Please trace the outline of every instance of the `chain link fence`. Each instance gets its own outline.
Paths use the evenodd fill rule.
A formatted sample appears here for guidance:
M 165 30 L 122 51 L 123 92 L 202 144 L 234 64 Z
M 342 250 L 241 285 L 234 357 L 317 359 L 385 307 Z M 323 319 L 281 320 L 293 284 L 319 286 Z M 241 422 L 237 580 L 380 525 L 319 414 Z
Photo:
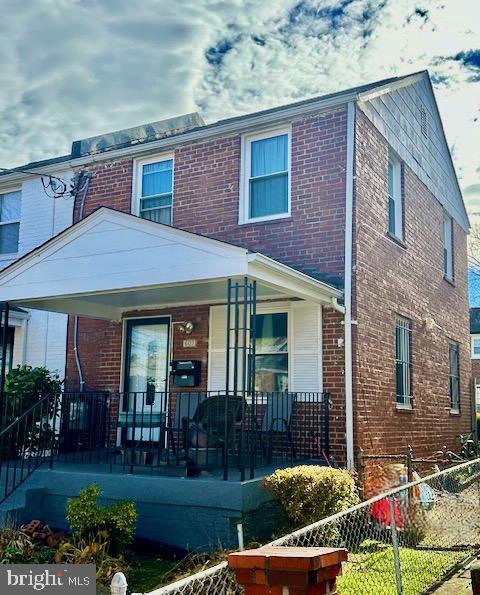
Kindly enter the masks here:
M 349 509 L 291 533 L 274 541 L 269 545 L 346 547 L 350 557 L 337 584 L 339 595 L 420 595 L 433 587 L 480 550 L 480 458 L 428 476 L 382 494 Z M 242 594 L 225 562 L 155 591 L 151 595 L 238 595 Z

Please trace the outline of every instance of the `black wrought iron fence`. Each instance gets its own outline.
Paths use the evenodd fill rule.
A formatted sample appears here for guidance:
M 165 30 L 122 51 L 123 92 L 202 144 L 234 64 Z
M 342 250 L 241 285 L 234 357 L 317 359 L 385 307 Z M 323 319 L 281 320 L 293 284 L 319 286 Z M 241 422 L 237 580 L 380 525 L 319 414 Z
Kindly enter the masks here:
M 206 471 L 223 475 L 224 479 L 234 476 L 241 480 L 254 477 L 259 468 L 283 466 L 310 460 L 327 463 L 330 455 L 329 422 L 329 399 L 326 393 L 263 392 L 230 394 L 220 391 L 161 393 L 154 392 L 112 393 L 64 393 L 61 400 L 61 420 L 55 461 L 107 464 L 111 470 L 120 469 L 130 472 L 140 471 L 149 468 L 152 472 L 190 476 Z

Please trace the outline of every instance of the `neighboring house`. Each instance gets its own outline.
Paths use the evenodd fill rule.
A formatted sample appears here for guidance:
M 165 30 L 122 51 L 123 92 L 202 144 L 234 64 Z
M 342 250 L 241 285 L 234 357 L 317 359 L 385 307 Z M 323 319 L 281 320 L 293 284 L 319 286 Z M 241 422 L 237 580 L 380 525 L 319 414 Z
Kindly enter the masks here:
M 0 270 L 71 225 L 73 220 L 73 198 L 56 200 L 46 195 L 40 177 L 36 175 L 7 174 L 2 172 L 0 176 Z M 34 366 L 45 366 L 53 371 L 57 371 L 63 380 L 65 373 L 66 358 L 65 351 L 67 324 L 67 315 L 20 308 L 12 308 L 9 315 L 8 347 L 6 365 L 8 370 L 20 364 L 28 364 Z M 34 171 L 43 166 L 48 167 L 51 173 L 67 181 L 71 180 L 72 172 L 64 163 L 64 157 L 59 159 L 29 164 L 24 169 Z M 0 335 L 0 358 L 3 344 L 3 331 Z
M 474 307 L 470 309 L 470 327 L 471 349 L 472 370 L 472 374 L 475 390 L 476 411 L 480 412 L 480 307 Z
M 270 469 L 298 461 L 322 461 L 329 452 L 341 463 L 353 466 L 360 448 L 369 453 L 403 453 L 409 443 L 418 455 L 431 455 L 444 445 L 458 450 L 458 434 L 470 430 L 471 419 L 466 240 L 469 224 L 427 71 L 206 125 L 196 114 L 76 142 L 67 166 L 77 173 L 88 171 L 92 179 L 86 196 L 75 204 L 75 224 L 0 273 L 0 299 L 15 306 L 70 314 L 67 362 L 68 389 L 85 391 L 65 407 L 63 454 L 86 450 L 99 462 L 112 464 L 112 445 L 130 471 L 166 472 L 185 464 L 185 444 L 192 467 L 241 471 L 240 478 L 259 477 Z M 212 491 L 192 480 L 188 491 L 179 483 L 171 496 L 176 506 L 184 499 L 203 501 Z M 216 507 L 229 499 L 217 482 L 214 493 Z M 124 497 L 130 485 L 146 494 L 125 475 L 121 484 Z M 329 393 L 330 411 L 326 425 L 325 393 Z M 217 398 L 205 399 L 206 391 L 216 391 Z M 165 494 L 171 484 L 163 477 Z

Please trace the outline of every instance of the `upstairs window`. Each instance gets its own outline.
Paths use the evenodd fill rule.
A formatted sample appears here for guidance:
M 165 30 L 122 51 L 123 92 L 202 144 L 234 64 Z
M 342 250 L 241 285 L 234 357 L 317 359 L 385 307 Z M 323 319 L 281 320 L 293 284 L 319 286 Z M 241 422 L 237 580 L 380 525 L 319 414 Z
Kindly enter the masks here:
M 401 181 L 401 162 L 394 156 L 390 154 L 388 161 L 388 230 L 389 234 L 403 241 L 403 205 Z
M 18 252 L 19 240 L 20 216 L 21 212 L 21 191 L 0 194 L 0 254 L 15 254 Z
M 412 399 L 412 360 L 411 337 L 412 328 L 410 320 L 398 316 L 396 324 L 396 402 L 398 407 L 410 407 Z
M 460 408 L 459 378 L 459 343 L 450 340 L 449 345 L 449 374 L 450 384 L 449 388 L 450 396 L 450 406 L 452 411 L 459 412 Z
M 272 132 L 260 135 L 248 136 L 244 138 L 244 153 L 242 163 L 242 183 L 240 213 L 240 222 L 259 221 L 285 217 L 290 215 L 290 135 L 287 130 L 274 134 Z
M 173 156 L 168 156 L 168 158 L 143 160 L 137 162 L 136 181 L 136 186 L 134 200 L 135 207 L 134 212 L 143 218 L 160 223 L 172 225 L 173 175 L 174 162 Z
M 453 268 L 453 221 L 452 217 L 445 213 L 443 223 L 443 269 L 445 278 L 453 282 L 454 269 Z

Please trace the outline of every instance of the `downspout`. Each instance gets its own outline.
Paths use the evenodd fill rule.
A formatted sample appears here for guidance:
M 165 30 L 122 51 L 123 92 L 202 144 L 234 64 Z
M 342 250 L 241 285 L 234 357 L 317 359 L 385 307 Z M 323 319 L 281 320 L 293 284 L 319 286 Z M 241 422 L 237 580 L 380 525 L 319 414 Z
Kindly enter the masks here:
M 75 210 L 75 203 L 77 198 L 81 193 L 81 201 L 79 211 L 79 221 L 83 219 L 85 202 L 88 191 L 91 178 L 91 174 L 88 172 L 81 172 L 79 175 L 77 186 L 74 196 L 74 203 L 73 207 Z M 85 384 L 78 347 L 78 326 L 79 318 L 76 314 L 74 318 L 73 343 L 73 348 L 76 366 L 79 379 L 79 387 L 80 393 L 84 391 Z
M 352 370 L 352 264 L 353 238 L 353 212 L 354 190 L 354 164 L 355 142 L 355 102 L 351 101 L 348 105 L 347 112 L 347 145 L 346 168 L 346 195 L 345 218 L 345 248 L 344 261 L 345 265 L 344 284 L 344 339 L 345 361 L 345 419 L 347 467 L 351 469 L 354 468 L 353 403 Z

